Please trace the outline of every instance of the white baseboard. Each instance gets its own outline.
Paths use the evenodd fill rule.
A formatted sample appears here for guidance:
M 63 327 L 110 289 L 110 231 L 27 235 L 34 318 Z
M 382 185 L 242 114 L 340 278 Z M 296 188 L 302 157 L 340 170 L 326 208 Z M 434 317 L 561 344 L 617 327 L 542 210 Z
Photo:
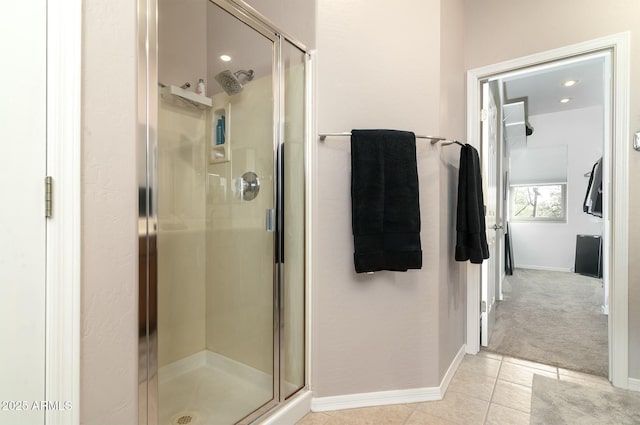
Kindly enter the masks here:
M 311 411 L 312 395 L 310 391 L 304 391 L 296 395 L 277 411 L 260 422 L 260 425 L 294 425 L 304 417 L 308 413 Z
M 320 412 L 356 408 L 420 402 L 427 401 L 442 400 L 442 395 L 439 387 L 426 387 L 404 390 L 396 390 L 364 393 L 335 396 L 312 398 L 311 409 L 314 412 Z
M 640 392 L 640 379 L 633 378 L 629 378 L 628 381 L 628 389 L 633 391 L 637 391 Z
M 463 345 L 452 361 L 439 386 L 435 387 L 427 387 L 410 389 L 363 393 L 324 397 L 316 397 L 311 400 L 311 410 L 314 412 L 320 412 L 365 407 L 412 403 L 430 401 L 436 401 L 442 399 L 451 380 L 464 356 L 467 348 Z
M 571 268 L 549 267 L 544 266 L 528 265 L 518 265 L 514 268 L 521 269 L 541 270 L 544 271 L 554 271 L 572 273 L 572 272 Z
M 454 358 L 443 378 L 440 384 L 440 390 L 443 397 L 448 387 L 460 364 L 464 358 L 466 351 L 466 346 L 467 345 L 463 344 Z

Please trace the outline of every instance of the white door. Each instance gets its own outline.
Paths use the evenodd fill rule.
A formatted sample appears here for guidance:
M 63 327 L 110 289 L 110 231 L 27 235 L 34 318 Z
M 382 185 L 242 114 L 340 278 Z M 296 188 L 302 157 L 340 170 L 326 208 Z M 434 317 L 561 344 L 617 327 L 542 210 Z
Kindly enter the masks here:
M 2 91 L 0 98 L 0 403 L 0 425 L 44 424 L 44 411 L 34 409 L 34 402 L 44 401 L 45 394 L 45 243 L 44 180 L 46 170 L 46 0 L 0 1 L 0 51 L 3 57 L 0 72 Z
M 486 232 L 489 251 L 489 259 L 482 263 L 482 290 L 481 313 L 481 345 L 487 347 L 489 343 L 495 319 L 496 284 L 498 277 L 498 245 L 497 240 L 500 230 L 497 212 L 498 150 L 499 115 L 497 105 L 497 90 L 488 83 L 483 83 L 483 110 L 482 135 L 483 189 L 486 208 Z

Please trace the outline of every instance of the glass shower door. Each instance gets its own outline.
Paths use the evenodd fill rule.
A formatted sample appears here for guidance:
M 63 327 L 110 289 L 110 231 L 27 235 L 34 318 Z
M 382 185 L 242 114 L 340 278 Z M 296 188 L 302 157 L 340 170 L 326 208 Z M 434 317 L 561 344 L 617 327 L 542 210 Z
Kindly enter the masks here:
M 282 159 L 283 225 L 282 280 L 283 313 L 281 358 L 283 374 L 283 384 L 281 388 L 284 398 L 288 398 L 305 386 L 305 206 L 305 82 L 306 70 L 305 53 L 287 41 L 283 41 L 282 48 L 284 79 L 284 91 L 283 144 L 281 150 L 284 154 Z
M 238 385 L 227 391 L 226 409 L 237 409 L 236 421 L 252 412 L 260 413 L 277 402 L 275 310 L 275 239 L 276 221 L 275 212 L 276 150 L 274 77 L 275 39 L 254 29 L 209 1 L 207 7 L 207 71 L 210 91 L 213 101 L 210 121 L 210 141 L 207 171 L 207 247 L 206 346 L 227 374 L 242 378 Z
M 276 123 L 274 64 L 277 38 L 249 18 L 208 1 L 181 3 L 179 8 L 170 0 L 159 0 L 159 80 L 162 84 L 158 115 L 158 359 L 159 424 L 191 423 L 228 425 L 248 422 L 276 404 L 278 396 L 277 362 L 275 237 L 276 233 Z M 200 78 L 204 83 L 206 92 L 199 94 L 196 90 Z M 189 80 L 191 87 L 179 86 Z

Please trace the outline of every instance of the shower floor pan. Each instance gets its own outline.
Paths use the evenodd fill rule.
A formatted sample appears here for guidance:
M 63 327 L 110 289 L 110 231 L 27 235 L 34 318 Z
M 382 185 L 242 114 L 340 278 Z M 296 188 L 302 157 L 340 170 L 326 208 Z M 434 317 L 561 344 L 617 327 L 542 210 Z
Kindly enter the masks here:
M 268 374 L 210 351 L 203 351 L 160 368 L 159 373 L 159 425 L 232 425 L 272 399 L 272 378 Z

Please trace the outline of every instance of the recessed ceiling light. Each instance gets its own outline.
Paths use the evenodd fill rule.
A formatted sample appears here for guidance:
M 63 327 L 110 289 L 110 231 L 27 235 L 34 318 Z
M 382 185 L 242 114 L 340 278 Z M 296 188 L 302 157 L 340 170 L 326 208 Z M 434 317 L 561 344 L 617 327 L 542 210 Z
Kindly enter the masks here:
M 579 81 L 577 80 L 568 80 L 563 83 L 564 88 L 565 87 L 570 87 L 574 85 Z
M 231 61 L 231 57 L 227 55 L 222 55 L 221 54 L 220 59 L 225 62 Z
M 567 103 L 572 99 L 568 98 L 564 98 L 560 100 L 560 103 Z

